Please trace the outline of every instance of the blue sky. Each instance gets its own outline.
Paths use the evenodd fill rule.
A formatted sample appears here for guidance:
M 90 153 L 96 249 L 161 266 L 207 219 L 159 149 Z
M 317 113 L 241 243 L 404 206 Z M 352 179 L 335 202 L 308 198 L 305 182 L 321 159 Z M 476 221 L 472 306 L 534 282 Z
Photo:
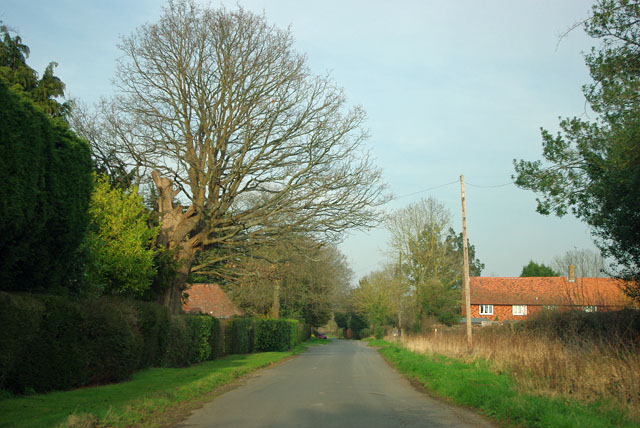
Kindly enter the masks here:
M 485 268 L 483 275 L 516 276 L 530 259 L 545 263 L 574 247 L 595 249 L 588 228 L 574 217 L 545 217 L 535 213 L 535 195 L 514 186 L 488 187 L 508 183 L 513 172 L 512 159 L 537 159 L 541 157 L 540 126 L 555 132 L 558 128 L 558 117 L 588 115 L 580 87 L 590 80 L 581 54 L 595 43 L 578 28 L 559 43 L 559 36 L 573 24 L 587 17 L 591 6 L 583 0 L 401 1 L 277 1 L 241 0 L 236 3 L 256 13 L 264 13 L 269 22 L 292 31 L 298 51 L 307 55 L 309 67 L 317 74 L 328 74 L 344 89 L 351 105 L 361 104 L 368 113 L 367 127 L 372 137 L 366 142 L 392 193 L 399 197 L 385 206 L 390 212 L 429 195 L 439 200 L 453 213 L 453 229 L 461 232 L 460 185 L 456 183 L 429 191 L 423 191 L 466 177 L 468 236 Z M 67 85 L 67 94 L 89 104 L 110 93 L 119 37 L 133 32 L 141 24 L 158 20 L 163 1 L 5 0 L 0 5 L 0 20 L 16 30 L 31 49 L 29 64 L 41 73 L 51 60 L 59 63 L 56 73 Z M 358 277 L 378 268 L 384 260 L 388 236 L 382 227 L 368 231 L 353 231 L 340 246 Z M 236 2 L 226 2 L 231 9 Z

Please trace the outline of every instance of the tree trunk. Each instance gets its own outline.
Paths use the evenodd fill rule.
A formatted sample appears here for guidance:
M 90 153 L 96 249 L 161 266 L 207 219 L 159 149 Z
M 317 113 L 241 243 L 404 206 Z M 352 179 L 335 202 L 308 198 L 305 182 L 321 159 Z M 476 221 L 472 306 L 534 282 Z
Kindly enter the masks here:
M 200 232 L 193 234 L 201 221 L 202 213 L 193 205 L 189 206 L 185 211 L 180 204 L 174 205 L 173 200 L 181 192 L 173 187 L 173 182 L 169 179 L 161 177 L 158 171 L 153 171 L 152 176 L 158 192 L 158 198 L 157 203 L 161 229 L 158 238 L 158 244 L 166 249 L 175 251 L 174 259 L 178 262 L 178 268 L 175 276 L 167 289 L 165 289 L 161 298 L 161 303 L 168 308 L 172 313 L 176 314 L 181 312 L 182 295 L 186 287 L 186 283 L 192 264 L 202 247 L 204 232 Z
M 280 282 L 279 280 L 275 282 L 275 283 L 273 299 L 273 302 L 270 313 L 271 318 L 277 319 L 279 318 L 280 304 Z

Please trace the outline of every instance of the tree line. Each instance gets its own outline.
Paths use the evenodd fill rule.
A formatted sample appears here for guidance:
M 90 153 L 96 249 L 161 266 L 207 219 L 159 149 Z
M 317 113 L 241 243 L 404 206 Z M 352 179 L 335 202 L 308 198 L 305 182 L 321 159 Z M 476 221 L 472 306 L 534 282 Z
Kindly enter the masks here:
M 331 79 L 313 74 L 302 55 L 294 51 L 292 34 L 267 23 L 266 19 L 240 8 L 233 10 L 202 7 L 189 0 L 168 1 L 158 22 L 144 25 L 121 40 L 114 95 L 93 108 L 63 100 L 65 86 L 53 73 L 53 62 L 41 77 L 25 63 L 30 49 L 4 25 L 0 77 L 4 97 L 15 98 L 15 103 L 2 103 L 3 127 L 22 134 L 2 136 L 2 199 L 11 203 L 2 206 L 2 289 L 44 291 L 60 293 L 121 295 L 161 302 L 175 313 L 179 312 L 188 281 L 216 281 L 250 314 L 294 316 L 312 320 L 314 325 L 326 324 L 334 303 L 349 284 L 351 272 L 336 246 L 347 229 L 372 227 L 382 219 L 377 208 L 387 200 L 380 170 L 372 163 L 365 147 L 364 112 L 360 107 L 349 108 L 344 94 Z M 34 153 L 26 141 L 40 130 L 24 131 L 34 120 L 18 109 L 21 102 L 40 121 L 70 140 L 78 159 L 63 158 L 59 142 L 49 141 L 41 153 Z M 55 165 L 65 180 L 55 181 L 48 165 Z M 48 150 L 61 157 L 59 164 L 51 164 Z M 50 268 L 58 263 L 61 274 L 53 278 Z M 52 209 L 42 205 L 51 199 Z

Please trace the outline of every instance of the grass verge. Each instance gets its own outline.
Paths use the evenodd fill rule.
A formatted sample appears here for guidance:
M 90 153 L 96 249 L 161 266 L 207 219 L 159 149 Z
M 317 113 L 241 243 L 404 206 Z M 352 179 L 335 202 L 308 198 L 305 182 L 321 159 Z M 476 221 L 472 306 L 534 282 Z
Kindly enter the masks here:
M 454 403 L 476 409 L 506 426 L 529 427 L 567 428 L 636 427 L 640 426 L 620 412 L 609 409 L 604 403 L 592 403 L 588 405 L 564 398 L 523 393 L 519 391 L 511 376 L 507 373 L 499 374 L 490 371 L 488 363 L 481 360 L 469 363 L 443 356 L 418 354 L 381 340 L 370 340 L 370 346 L 382 347 L 379 351 L 399 372 L 418 382 L 431 392 Z
M 307 347 L 329 342 L 313 339 L 287 352 L 270 352 L 242 355 L 232 355 L 186 368 L 153 368 L 135 373 L 130 381 L 110 385 L 22 397 L 8 398 L 0 400 L 0 428 L 80 427 L 125 427 L 138 426 L 151 427 L 161 425 L 164 414 L 178 408 L 192 408 L 215 390 L 254 371 L 303 352 Z

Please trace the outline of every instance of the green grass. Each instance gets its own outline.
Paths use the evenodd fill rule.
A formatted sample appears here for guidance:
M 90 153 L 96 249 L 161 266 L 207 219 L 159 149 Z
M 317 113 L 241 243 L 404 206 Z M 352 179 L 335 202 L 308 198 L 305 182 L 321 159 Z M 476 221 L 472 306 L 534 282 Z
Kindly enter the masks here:
M 473 408 L 505 425 L 530 428 L 569 428 L 636 427 L 640 425 L 633 422 L 620 412 L 606 409 L 604 405 L 587 404 L 564 398 L 557 398 L 523 393 L 517 389 L 510 375 L 490 372 L 488 363 L 481 361 L 468 364 L 455 359 L 442 356 L 429 356 L 417 354 L 384 341 L 372 340 L 370 346 L 384 346 L 378 351 L 400 372 L 410 378 L 418 381 L 428 390 L 457 404 Z
M 302 352 L 310 345 L 315 346 L 329 341 L 311 340 L 287 352 L 270 352 L 242 355 L 233 355 L 185 368 L 153 368 L 135 373 L 130 381 L 110 385 L 14 398 L 5 398 L 0 401 L 0 428 L 32 428 L 65 426 L 70 415 L 74 415 L 69 420 L 78 419 L 77 426 L 123 427 L 136 426 L 154 426 L 154 421 L 166 412 L 199 399 L 217 388 L 225 385 L 253 371 Z

